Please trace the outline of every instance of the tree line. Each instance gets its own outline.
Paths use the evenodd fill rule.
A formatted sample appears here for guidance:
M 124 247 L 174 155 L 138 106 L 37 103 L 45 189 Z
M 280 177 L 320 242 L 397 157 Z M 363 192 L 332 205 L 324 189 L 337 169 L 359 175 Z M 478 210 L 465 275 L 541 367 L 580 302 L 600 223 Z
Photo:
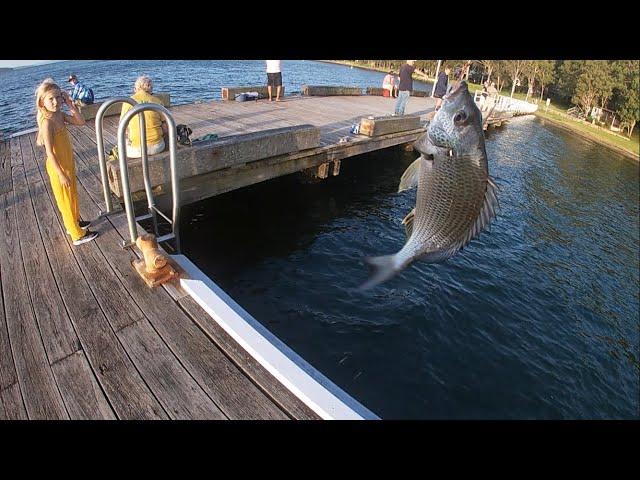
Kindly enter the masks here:
M 531 98 L 540 102 L 545 96 L 560 104 L 577 106 L 588 116 L 594 106 L 614 111 L 620 121 L 622 131 L 626 130 L 630 138 L 640 117 L 640 61 L 636 60 L 442 60 L 441 70 L 448 66 L 454 71 L 459 68 L 466 79 L 479 83 L 486 81 L 494 81 L 498 90 L 510 87 L 512 95 L 518 87 L 526 90 L 526 99 Z M 397 72 L 405 60 L 353 60 L 352 62 L 379 69 Z M 416 69 L 433 78 L 437 68 L 437 60 L 416 60 Z

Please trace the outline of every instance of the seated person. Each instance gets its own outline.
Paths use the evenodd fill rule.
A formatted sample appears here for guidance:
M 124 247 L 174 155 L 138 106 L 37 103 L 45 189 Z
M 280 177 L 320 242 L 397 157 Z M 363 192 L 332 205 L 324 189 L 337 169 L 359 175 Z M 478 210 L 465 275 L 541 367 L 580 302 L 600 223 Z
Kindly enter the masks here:
M 383 96 L 393 97 L 394 83 L 394 79 L 393 72 L 389 70 L 389 73 L 384 77 L 383 82 L 382 88 L 390 93 L 387 94 L 383 92 Z
M 94 95 L 92 89 L 86 87 L 84 84 L 79 82 L 76 75 L 69 75 L 68 81 L 74 88 L 70 95 L 73 102 L 77 107 L 82 107 L 94 103 Z
M 163 117 L 160 113 L 153 111 L 144 111 L 147 152 L 149 156 L 164 151 L 168 142 L 168 127 Z M 138 104 L 143 103 L 154 103 L 162 105 L 162 101 L 157 97 L 153 96 L 153 84 L 150 77 L 143 75 L 136 80 L 134 87 L 134 94 L 131 98 L 135 100 Z M 126 154 L 128 158 L 141 158 L 139 118 L 137 114 L 129 123 L 127 129 L 127 137 Z M 120 119 L 133 107 L 127 103 L 123 103 L 121 112 Z

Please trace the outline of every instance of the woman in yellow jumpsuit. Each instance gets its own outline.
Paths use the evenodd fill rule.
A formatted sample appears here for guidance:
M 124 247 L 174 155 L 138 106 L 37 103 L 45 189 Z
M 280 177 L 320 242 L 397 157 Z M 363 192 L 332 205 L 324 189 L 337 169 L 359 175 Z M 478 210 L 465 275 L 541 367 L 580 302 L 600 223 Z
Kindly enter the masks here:
M 86 124 L 84 118 L 70 99 L 70 96 L 56 85 L 52 79 L 46 79 L 36 90 L 37 121 L 39 129 L 36 143 L 46 148 L 46 168 L 58 208 L 61 212 L 64 225 L 74 244 L 78 245 L 95 239 L 99 233 L 89 231 L 88 227 L 90 223 L 81 221 L 79 215 L 74 157 L 72 148 L 67 129 L 66 124 L 81 125 Z M 62 113 L 62 107 L 66 102 L 72 115 Z

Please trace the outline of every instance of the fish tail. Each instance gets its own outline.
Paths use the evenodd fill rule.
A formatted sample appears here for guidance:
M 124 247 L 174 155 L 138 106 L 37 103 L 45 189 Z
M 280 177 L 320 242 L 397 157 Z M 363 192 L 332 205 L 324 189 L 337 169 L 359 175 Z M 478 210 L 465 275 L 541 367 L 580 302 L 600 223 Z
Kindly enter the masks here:
M 395 275 L 398 271 L 396 267 L 396 255 L 386 255 L 388 256 L 368 257 L 364 259 L 370 268 L 370 275 L 366 282 L 359 287 L 360 290 L 367 290 L 387 280 Z

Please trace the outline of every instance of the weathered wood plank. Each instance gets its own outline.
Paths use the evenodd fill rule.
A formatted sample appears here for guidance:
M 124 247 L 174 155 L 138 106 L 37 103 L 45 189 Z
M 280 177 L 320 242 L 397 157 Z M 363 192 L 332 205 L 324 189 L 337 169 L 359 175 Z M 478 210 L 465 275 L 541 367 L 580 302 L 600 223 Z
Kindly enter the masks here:
M 145 419 L 166 418 L 166 414 L 143 381 L 117 338 L 95 298 L 72 252 L 63 227 L 54 210 L 53 196 L 48 182 L 45 183 L 49 197 L 42 195 L 34 197 L 34 205 L 45 248 L 61 295 L 86 355 L 97 378 L 119 418 L 134 419 Z M 95 247 L 88 244 L 76 248 Z M 45 175 L 40 168 L 41 178 Z
M 17 376 L 9 339 L 7 327 L 4 302 L 2 292 L 2 283 L 11 281 L 7 272 L 3 274 L 1 262 L 0 265 L 0 392 L 17 382 Z M 1 211 L 0 215 L 5 215 Z
M 0 194 L 2 194 L 11 191 L 12 187 L 11 172 L 11 150 L 9 141 L 0 141 Z
M 53 364 L 52 368 L 71 419 L 83 420 L 88 419 L 116 419 L 116 417 L 90 368 L 87 358 L 82 351 L 77 351 L 71 355 Z
M 128 346 L 127 350 L 132 359 L 139 367 L 142 375 L 172 419 L 226 419 L 225 415 L 205 393 L 173 355 L 151 327 L 148 322 L 144 321 L 120 330 L 117 336 Z
M 277 380 L 250 355 L 233 340 L 226 331 L 215 322 L 197 303 L 191 296 L 181 299 L 179 303 L 182 307 L 209 337 L 213 341 L 258 385 L 287 413 L 296 419 L 320 419 L 320 417 Z
M 81 248 L 74 251 L 83 268 L 85 275 L 103 311 L 107 313 L 108 318 L 121 342 L 147 384 L 171 418 L 179 418 L 224 419 L 224 415 L 206 395 L 178 362 L 176 358 L 149 325 L 143 314 L 119 281 L 119 277 L 110 268 L 98 248 Z M 119 254 L 117 259 L 111 260 L 128 265 L 133 256 L 130 251 L 120 249 L 116 243 L 120 238 L 112 228 L 107 228 L 106 233 L 95 241 L 95 245 L 101 246 L 103 250 L 112 250 Z M 85 182 L 96 178 L 84 177 L 78 189 L 79 196 L 87 205 L 91 202 L 84 187 Z M 78 161 L 78 167 L 83 168 L 83 164 Z M 138 288 L 148 288 L 143 285 L 137 285 Z
M 0 391 L 0 420 L 27 420 L 28 418 L 23 401 L 18 383 L 17 382 Z
M 76 258 L 83 267 L 84 276 L 94 292 L 103 312 L 116 331 L 143 318 L 143 314 L 130 297 L 106 262 L 99 249 L 94 245 L 105 240 L 99 237 L 93 244 L 75 250 Z M 69 347 L 54 357 L 49 357 L 52 363 L 60 358 L 66 357 L 80 348 L 70 321 L 65 313 L 65 328 L 58 331 L 69 332 L 74 340 L 69 342 Z M 34 199 L 38 196 L 43 195 L 48 199 L 48 192 L 37 168 L 33 163 L 33 167 L 38 177 L 33 179 L 30 184 L 31 195 Z M 86 175 L 86 166 L 81 165 L 76 155 L 76 167 L 83 185 L 90 181 L 94 190 L 99 190 L 95 176 Z M 87 209 L 91 206 L 96 208 L 92 201 L 79 194 L 80 205 Z M 41 240 L 34 238 L 32 242 L 42 248 L 33 249 L 38 253 L 44 251 Z M 55 301 L 44 304 L 51 312 L 55 311 Z M 34 278 L 38 278 L 38 271 L 34 270 Z M 46 294 L 39 292 L 40 297 L 47 298 Z M 36 226 L 35 214 L 31 223 Z M 32 165 L 28 158 L 25 165 Z M 55 331 L 50 334 L 55 338 Z M 82 189 L 78 189 L 78 193 L 82 193 Z M 91 228 L 98 229 L 98 225 Z M 129 255 L 131 259 L 136 258 Z M 43 170 L 42 175 L 46 174 Z
M 149 290 L 130 265 L 120 257 L 127 252 L 117 248 L 103 249 L 108 265 L 113 266 L 120 274 L 121 280 L 166 343 L 186 367 L 199 384 L 229 418 L 286 418 L 285 414 L 268 398 L 251 383 L 210 341 L 171 299 L 163 290 Z M 115 235 L 117 231 L 128 232 L 124 215 L 109 216 L 109 220 L 118 230 L 105 229 L 97 241 L 103 238 L 106 242 L 109 236 Z M 81 197 L 86 195 L 82 184 L 78 190 Z
M 348 95 L 358 96 L 362 95 L 362 88 L 358 87 L 334 86 L 306 85 L 302 85 L 301 90 L 303 95 L 310 96 L 325 96 Z
M 144 305 L 143 309 L 155 329 L 198 383 L 230 419 L 255 419 L 286 418 L 285 414 L 281 411 L 234 366 L 218 349 L 168 295 L 159 295 L 153 290 L 136 288 L 131 286 L 132 294 L 139 305 Z M 123 273 L 123 282 L 143 284 L 140 278 L 127 275 L 130 267 L 118 262 L 112 263 Z M 120 232 L 127 232 L 126 218 L 118 216 L 109 219 Z
M 11 166 L 17 166 L 22 165 L 22 156 L 20 150 L 19 137 L 14 137 L 9 140 L 10 144 Z
M 69 418 L 53 377 L 34 315 L 30 299 L 23 267 L 16 222 L 16 218 L 23 207 L 24 197 L 15 197 L 12 191 L 0 196 L 0 269 L 4 277 L 12 280 L 2 282 L 5 312 L 9 337 L 19 383 L 24 394 L 25 407 L 29 417 L 33 419 L 62 419 Z M 13 168 L 15 175 L 19 169 L 22 174 L 22 166 L 18 165 Z
M 268 89 L 266 85 L 259 86 L 250 86 L 228 87 L 221 87 L 221 96 L 222 100 L 226 101 L 230 100 L 231 101 L 235 101 L 235 96 L 241 93 L 252 92 L 257 92 L 260 99 L 268 98 Z M 282 97 L 284 96 L 285 86 L 282 84 L 280 96 Z M 272 95 L 274 99 L 276 95 L 277 88 L 273 87 L 272 90 Z
M 410 130 L 414 130 L 420 128 L 420 116 L 404 115 L 402 116 L 370 117 L 361 119 L 360 124 L 360 133 L 372 137 Z
M 49 362 L 53 363 L 72 354 L 80 348 L 80 344 L 63 304 L 48 261 L 43 255 L 44 249 L 32 203 L 32 197 L 47 195 L 42 183 L 33 159 L 26 159 L 27 155 L 33 157 L 33 152 L 27 135 L 20 137 L 21 148 L 23 154 L 24 168 L 34 170 L 38 178 L 32 178 L 31 192 L 22 169 L 15 169 L 13 178 L 15 197 L 20 199 L 20 217 L 17 223 L 17 233 L 21 243 L 22 257 L 28 289 L 33 302 L 33 308 L 38 324 Z

